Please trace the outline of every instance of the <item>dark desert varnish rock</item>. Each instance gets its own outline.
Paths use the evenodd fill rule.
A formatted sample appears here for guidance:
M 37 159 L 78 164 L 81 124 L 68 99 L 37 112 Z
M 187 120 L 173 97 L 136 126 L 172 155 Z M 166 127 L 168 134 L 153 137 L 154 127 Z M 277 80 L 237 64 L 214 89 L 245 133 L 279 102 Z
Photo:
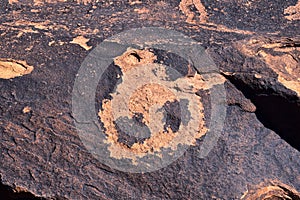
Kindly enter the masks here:
M 72 1 L 58 0 L 10 0 L 0 2 L 0 61 L 0 196 L 5 195 L 4 199 L 198 199 L 233 199 L 265 197 L 272 196 L 299 199 L 300 183 L 300 149 L 299 145 L 300 81 L 299 63 L 300 59 L 299 1 L 238 0 L 216 1 L 201 0 L 196 2 L 191 0 L 173 1 L 101 1 L 85 0 Z M 166 167 L 153 172 L 132 174 L 118 171 L 109 167 L 92 156 L 83 144 L 75 127 L 72 112 L 72 89 L 77 72 L 88 53 L 105 39 L 125 30 L 155 26 L 178 31 L 201 43 L 212 58 L 219 69 L 215 84 L 225 84 L 228 107 L 223 131 L 209 155 L 202 159 L 197 156 L 205 135 L 196 139 L 194 144 L 177 160 Z M 122 77 L 122 69 L 112 62 L 109 69 L 99 83 L 96 94 L 95 103 L 96 111 L 101 110 L 103 99 L 111 100 L 118 77 Z M 197 77 L 197 73 L 187 61 L 171 53 L 153 49 L 157 61 L 177 69 L 189 78 Z M 210 87 L 206 86 L 195 93 L 203 104 L 204 126 L 208 127 L 210 123 Z M 175 133 L 179 123 L 176 117 L 176 103 L 172 103 L 169 108 L 169 125 Z M 127 149 L 134 143 L 144 142 L 120 136 L 119 143 L 124 143 Z M 128 54 L 133 57 L 131 62 L 141 62 L 144 56 L 138 50 Z M 4 61 L 13 62 L 21 71 L 1 67 Z M 141 113 L 135 113 L 136 121 L 143 122 Z M 18 73 L 11 76 L 3 76 L 7 73 Z

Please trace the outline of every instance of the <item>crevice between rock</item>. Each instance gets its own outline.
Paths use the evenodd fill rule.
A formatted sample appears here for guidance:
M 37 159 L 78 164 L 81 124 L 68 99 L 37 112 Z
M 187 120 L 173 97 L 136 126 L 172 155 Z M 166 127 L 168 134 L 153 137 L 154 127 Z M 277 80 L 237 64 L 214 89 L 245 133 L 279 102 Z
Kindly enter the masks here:
M 284 93 L 282 89 L 276 91 L 276 87 L 280 87 L 278 82 L 274 84 L 267 83 L 263 85 L 259 85 L 255 80 L 251 78 L 251 74 L 245 75 L 224 75 L 235 87 L 243 93 L 245 97 L 251 100 L 251 101 L 257 108 L 255 113 L 259 121 L 267 128 L 271 129 L 276 133 L 284 140 L 300 152 L 300 136 L 299 132 L 300 128 L 300 101 L 297 95 L 292 93 L 288 90 Z
M 19 191 L 21 192 L 16 191 L 15 189 L 7 185 L 5 185 L 3 184 L 1 178 L 0 181 L 0 189 L 1 199 L 10 200 L 46 200 L 45 198 L 37 197 L 31 193 L 29 192 Z

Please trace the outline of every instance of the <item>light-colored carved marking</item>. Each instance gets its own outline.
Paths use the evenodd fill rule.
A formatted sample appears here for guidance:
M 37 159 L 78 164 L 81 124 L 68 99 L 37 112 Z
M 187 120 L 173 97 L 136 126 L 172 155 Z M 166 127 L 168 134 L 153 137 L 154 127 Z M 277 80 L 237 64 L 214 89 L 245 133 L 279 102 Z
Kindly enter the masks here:
M 300 2 L 299 0 L 295 6 L 291 6 L 287 8 L 284 11 L 285 16 L 286 14 L 285 18 L 289 20 L 300 20 Z
M 208 18 L 208 14 L 207 14 L 205 6 L 201 3 L 201 0 L 182 0 L 180 3 L 179 7 L 182 12 L 187 16 L 187 20 L 185 20 L 189 23 L 196 23 L 195 19 L 195 13 L 191 11 L 189 7 L 191 6 L 195 6 L 195 7 L 198 11 L 200 14 L 200 23 L 206 23 Z
M 70 31 L 67 25 L 59 24 L 47 20 L 43 22 L 35 22 L 23 20 L 19 20 L 15 22 L 7 22 L 0 24 L 0 28 L 4 30 L 16 30 L 23 33 L 41 33 L 53 38 L 51 31 L 55 30 L 59 30 Z M 194 28 L 198 29 L 200 28 L 212 31 L 224 32 L 241 34 L 250 35 L 255 32 L 225 27 L 227 26 L 224 25 L 211 23 L 207 22 L 208 20 L 207 14 L 203 14 L 205 9 L 203 5 L 200 1 L 193 1 L 193 5 L 202 13 L 200 17 L 200 23 L 196 19 L 192 22 L 188 22 L 196 26 Z M 72 31 L 75 35 L 95 35 L 101 32 L 97 29 L 93 29 L 84 27 L 79 27 Z M 148 19 L 151 18 L 151 9 L 148 14 L 147 9 L 137 9 L 134 11 L 138 12 L 139 16 L 144 19 Z M 122 11 L 115 14 L 115 17 L 110 19 L 111 23 L 118 20 L 117 15 L 122 15 Z M 181 4 L 182 9 L 190 13 L 189 15 L 194 13 L 188 9 L 189 8 L 184 6 L 184 3 Z M 29 26 L 33 26 L 37 29 L 44 30 L 43 32 L 39 32 L 39 30 L 34 30 Z M 10 3 L 17 3 L 20 1 L 14 0 Z M 51 1 L 51 3 L 60 2 L 64 2 L 62 1 Z M 104 28 L 103 31 L 110 31 L 106 28 Z M 157 3 L 160 7 L 162 3 Z M 36 2 L 42 2 L 41 0 Z M 82 1 L 76 1 L 80 3 Z M 86 1 L 87 4 L 90 1 Z M 157 20 L 155 17 L 153 20 Z
M 208 90 L 212 88 L 213 86 L 217 85 L 221 85 L 225 83 L 226 79 L 225 77 L 219 74 L 212 74 L 208 77 L 207 77 L 205 81 L 204 81 L 202 76 L 198 74 L 195 74 L 194 76 L 190 78 L 192 83 L 194 86 L 194 92 L 196 92 L 200 90 L 200 89 L 204 90 Z
M 25 114 L 30 112 L 31 111 L 31 107 L 27 106 L 23 108 L 22 112 Z
M 238 42 L 235 45 L 236 48 L 240 50 L 243 54 L 247 56 L 260 58 L 274 71 L 278 74 L 278 81 L 288 88 L 296 92 L 299 97 L 300 95 L 300 62 L 299 64 L 300 56 L 296 57 L 294 56 L 299 55 L 300 49 L 299 47 L 295 47 L 281 48 L 285 43 L 286 39 L 282 38 L 282 41 L 278 40 L 279 41 L 270 41 L 263 38 L 253 38 L 246 41 Z M 266 50 L 260 48 L 271 49 L 275 52 L 280 52 L 282 55 L 273 55 L 266 52 Z M 298 54 L 293 55 L 293 52 L 298 52 Z
M 173 91 L 175 91 L 173 83 L 170 81 L 163 82 L 169 84 L 160 84 L 152 81 L 151 76 L 145 78 L 137 77 L 137 79 L 145 79 L 146 83 L 139 87 L 134 78 L 138 74 L 143 74 L 148 75 L 155 70 L 155 76 L 163 78 L 168 76 L 164 66 L 159 64 L 145 65 L 153 63 L 156 57 L 153 53 L 146 50 L 129 49 L 122 55 L 115 59 L 115 64 L 119 65 L 123 73 L 122 82 L 117 88 L 117 93 L 112 94 L 112 100 L 103 99 L 102 108 L 98 114 L 104 126 L 107 137 L 105 142 L 109 145 L 110 156 L 118 159 L 125 158 L 131 159 L 134 165 L 136 163 L 136 159 L 156 152 L 160 152 L 162 148 L 169 148 L 176 151 L 178 144 L 187 145 L 196 145 L 196 139 L 202 137 L 207 131 L 204 122 L 203 106 L 201 102 L 201 98 L 194 93 L 197 87 L 202 87 L 206 88 L 211 87 L 205 85 L 203 79 L 199 76 L 195 77 L 185 77 L 176 83 L 176 87 L 180 88 L 184 97 L 190 96 L 193 102 L 189 102 L 186 109 L 190 110 L 192 118 L 191 121 L 196 122 L 196 126 L 192 126 L 192 131 L 182 130 L 182 128 L 177 132 L 173 132 L 169 126 L 165 132 L 160 121 L 163 116 L 155 112 L 156 108 L 160 108 L 168 101 L 172 102 L 178 98 Z M 118 133 L 114 123 L 114 117 L 123 116 L 133 117 L 134 113 L 142 113 L 144 118 L 143 121 L 151 130 L 151 137 L 144 140 L 144 143 L 135 143 L 130 147 L 118 142 Z M 129 96 L 124 99 L 124 94 Z M 118 106 L 118 108 L 113 108 L 113 105 Z M 123 107 L 127 108 L 128 111 L 124 110 Z
M 291 55 L 287 54 L 279 56 L 275 56 L 267 54 L 267 53 L 262 50 L 258 52 L 260 56 L 262 56 L 265 60 L 269 67 L 270 66 L 278 75 L 278 81 L 284 85 L 286 87 L 294 91 L 300 96 L 300 63 L 297 62 Z
M 147 84 L 142 87 L 137 89 L 133 95 L 131 97 L 129 103 L 129 110 L 131 113 L 131 118 L 134 114 L 135 113 L 139 113 L 143 114 L 143 122 L 147 125 L 149 125 L 150 120 L 149 111 L 150 113 L 150 108 L 155 105 L 163 106 L 165 102 L 169 101 L 172 102 L 176 100 L 175 96 L 171 91 L 166 89 L 158 84 Z
M 70 43 L 73 44 L 77 44 L 79 45 L 83 48 L 88 51 L 89 50 L 93 47 L 92 46 L 88 46 L 87 43 L 90 39 L 88 39 L 83 36 L 77 36 L 77 37 L 73 39 Z
M 240 199 L 243 200 L 253 200 L 260 199 L 264 200 L 271 199 L 296 199 L 300 198 L 300 193 L 290 186 L 285 184 L 278 181 L 270 181 L 270 183 L 262 183 L 256 186 L 253 186 L 253 188 L 246 190 L 244 194 L 242 195 Z
M 239 34 L 250 35 L 254 34 L 254 32 L 245 30 L 237 29 L 233 29 L 221 24 L 217 24 L 210 22 L 208 22 L 209 16 L 204 5 L 201 2 L 201 0 L 182 0 L 179 5 L 180 10 L 187 16 L 186 22 L 190 24 L 194 24 L 196 27 L 194 28 L 200 27 L 204 29 L 209 30 L 221 32 L 235 33 Z M 200 16 L 199 21 L 195 19 L 195 13 L 189 9 L 190 6 L 195 6 L 195 7 L 200 14 Z
M 122 71 L 126 72 L 126 71 L 130 70 L 138 65 L 149 63 L 153 63 L 156 59 L 157 58 L 153 53 L 148 51 L 149 50 L 143 50 L 133 49 L 129 48 L 125 53 L 120 56 L 115 58 L 114 61 L 115 64 L 119 66 L 122 70 Z
M 32 26 L 37 29 L 46 30 L 50 27 L 48 26 L 52 23 L 48 20 L 43 21 L 39 22 L 36 22 L 24 20 L 16 20 L 18 21 L 10 22 L 4 22 L 3 25 L 14 26 L 21 26 L 19 27 L 28 26 Z
M 139 14 L 146 14 L 150 13 L 150 10 L 146 8 L 136 9 L 138 8 L 134 9 L 134 12 L 137 12 Z
M 51 33 L 54 31 L 62 30 L 63 31 L 70 31 L 69 27 L 67 25 L 59 24 L 55 23 L 57 22 L 52 22 L 48 20 L 36 22 L 32 21 L 24 20 L 16 20 L 18 21 L 9 22 L 5 22 L 1 24 L 0 25 L 0 29 L 7 31 L 15 30 L 18 31 L 17 38 L 21 37 L 24 33 L 37 33 L 44 34 L 48 37 L 54 38 L 53 34 Z M 73 31 L 74 34 L 79 35 L 85 36 L 86 35 L 95 35 L 99 33 L 99 29 L 97 29 L 85 28 L 80 26 Z M 32 29 L 35 28 L 35 30 Z
M 129 0 L 129 4 L 133 6 L 134 5 L 138 4 L 142 4 L 144 2 L 137 0 Z
M 19 61 L 11 59 L 0 59 L 0 78 L 5 79 L 9 79 L 21 76 L 28 74 L 30 74 L 33 70 L 34 69 L 33 66 L 29 66 L 25 61 Z
M 255 32 L 245 30 L 237 29 L 233 29 L 228 27 L 224 25 L 212 23 L 207 23 L 205 24 L 200 24 L 196 25 L 204 29 L 209 30 L 221 32 L 234 33 L 246 35 L 253 35 Z
M 16 0 L 9 0 L 9 4 L 18 3 L 20 1 Z
M 43 5 L 45 3 L 54 3 L 63 2 L 67 2 L 67 0 L 33 0 L 34 5 Z M 93 2 L 93 0 L 75 0 L 75 2 L 79 3 L 77 4 L 81 3 L 85 5 L 89 3 Z M 16 3 L 20 3 L 20 1 L 18 0 L 9 0 L 10 5 L 11 4 Z

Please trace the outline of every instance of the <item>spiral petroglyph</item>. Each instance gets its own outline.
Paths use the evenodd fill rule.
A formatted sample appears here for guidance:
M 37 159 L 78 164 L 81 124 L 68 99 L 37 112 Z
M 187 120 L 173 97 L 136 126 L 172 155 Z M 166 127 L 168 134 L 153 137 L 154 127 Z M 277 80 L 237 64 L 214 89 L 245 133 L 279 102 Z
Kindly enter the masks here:
M 112 168 L 127 172 L 140 173 L 157 170 L 170 164 L 181 156 L 191 146 L 198 145 L 197 140 L 205 136 L 204 141 L 199 150 L 199 157 L 204 158 L 215 144 L 222 130 L 226 112 L 226 97 L 223 85 L 225 78 L 216 73 L 216 66 L 198 43 L 177 32 L 159 28 L 141 28 L 123 32 L 104 41 L 93 50 L 83 63 L 78 73 L 73 90 L 73 111 L 77 128 L 81 139 L 89 151 L 102 162 Z M 109 84 L 113 79 L 110 71 L 112 64 L 120 70 L 113 88 L 101 101 L 100 111 L 95 111 L 95 94 L 98 83 Z M 211 98 L 211 117 L 209 127 L 205 122 L 204 109 L 201 98 L 197 93 L 200 90 L 209 90 Z M 171 52 L 173 56 L 179 57 L 187 61 L 185 73 L 182 66 L 170 66 L 162 61 L 162 52 Z M 107 85 L 101 85 L 102 88 L 107 88 Z M 104 74 L 109 77 L 104 80 Z

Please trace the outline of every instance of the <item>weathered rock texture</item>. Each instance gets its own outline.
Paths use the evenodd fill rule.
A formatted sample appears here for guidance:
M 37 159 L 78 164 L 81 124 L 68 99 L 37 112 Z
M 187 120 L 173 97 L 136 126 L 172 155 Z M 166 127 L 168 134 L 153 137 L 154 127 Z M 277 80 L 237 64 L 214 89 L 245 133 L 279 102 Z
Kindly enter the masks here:
M 279 197 L 289 199 L 299 199 L 300 181 L 300 85 L 299 58 L 300 53 L 299 2 L 278 0 L 270 1 L 265 0 L 187 1 L 99 1 L 88 0 L 75 2 L 31 0 L 0 1 L 0 61 L 7 60 L 21 61 L 34 68 L 31 73 L 23 72 L 12 79 L 0 79 L 0 171 L 1 180 L 0 193 L 7 199 L 35 198 L 58 199 L 247 199 Z M 190 147 L 184 155 L 167 167 L 154 172 L 142 174 L 133 174 L 121 172 L 111 169 L 91 156 L 80 140 L 73 122 L 71 99 L 72 89 L 77 72 L 82 62 L 89 52 L 106 38 L 124 30 L 149 26 L 163 27 L 181 32 L 202 43 L 220 70 L 219 73 L 227 79 L 225 83 L 228 99 L 228 107 L 224 130 L 215 147 L 206 158 L 201 159 L 196 156 L 203 139 L 197 140 L 197 144 Z M 208 90 L 198 91 L 206 110 L 210 109 Z M 176 60 L 166 59 L 170 65 L 177 65 Z M 3 74 L 0 67 L 0 78 Z M 110 90 L 99 87 L 105 91 Z

